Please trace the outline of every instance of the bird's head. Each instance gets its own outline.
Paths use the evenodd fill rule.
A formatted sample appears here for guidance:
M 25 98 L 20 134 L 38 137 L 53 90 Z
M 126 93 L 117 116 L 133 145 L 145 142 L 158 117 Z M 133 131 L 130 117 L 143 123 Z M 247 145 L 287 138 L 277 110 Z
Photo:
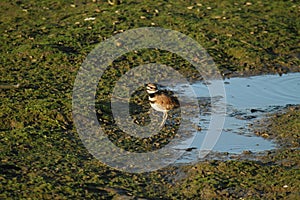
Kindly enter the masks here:
M 158 89 L 157 85 L 152 83 L 148 83 L 146 87 L 147 91 L 148 94 L 152 94 L 157 92 L 158 90 Z

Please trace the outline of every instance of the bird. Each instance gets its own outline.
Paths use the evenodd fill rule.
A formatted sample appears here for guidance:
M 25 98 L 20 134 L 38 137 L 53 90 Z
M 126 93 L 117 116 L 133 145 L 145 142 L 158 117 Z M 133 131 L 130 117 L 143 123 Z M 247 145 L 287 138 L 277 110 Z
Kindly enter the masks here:
M 165 92 L 158 89 L 158 85 L 153 83 L 148 83 L 146 87 L 148 95 L 148 97 L 151 107 L 157 111 L 162 112 L 163 112 L 163 120 L 159 127 L 161 127 L 163 126 L 168 116 L 168 111 L 172 110 L 179 107 L 179 103 L 177 99 L 173 96 L 172 96 Z

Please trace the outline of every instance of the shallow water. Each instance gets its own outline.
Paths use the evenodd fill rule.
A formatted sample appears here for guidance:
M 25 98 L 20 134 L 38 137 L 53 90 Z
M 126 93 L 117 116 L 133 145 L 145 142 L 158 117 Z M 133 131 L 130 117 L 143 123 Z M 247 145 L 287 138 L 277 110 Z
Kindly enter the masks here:
M 293 73 L 280 76 L 276 75 L 257 76 L 244 78 L 233 78 L 224 80 L 224 85 L 226 93 L 226 106 L 227 110 L 225 119 L 225 123 L 220 136 L 216 144 L 212 150 L 214 152 L 225 152 L 229 154 L 240 154 L 244 152 L 249 152 L 258 153 L 267 150 L 275 149 L 276 145 L 274 142 L 255 135 L 249 126 L 252 124 L 255 126 L 255 122 L 266 114 L 280 110 L 289 104 L 300 104 L 300 73 Z M 210 110 L 201 112 L 199 125 L 202 129 L 201 131 L 197 131 L 194 138 L 191 146 L 181 145 L 177 148 L 183 150 L 189 147 L 194 147 L 192 151 L 185 153 L 183 157 L 177 161 L 178 163 L 195 161 L 198 157 L 200 149 L 210 122 Z M 210 97 L 207 85 L 202 82 L 198 82 L 192 85 L 192 86 L 200 102 Z M 189 138 L 186 142 L 187 144 L 193 139 Z M 185 93 L 188 96 L 193 94 Z

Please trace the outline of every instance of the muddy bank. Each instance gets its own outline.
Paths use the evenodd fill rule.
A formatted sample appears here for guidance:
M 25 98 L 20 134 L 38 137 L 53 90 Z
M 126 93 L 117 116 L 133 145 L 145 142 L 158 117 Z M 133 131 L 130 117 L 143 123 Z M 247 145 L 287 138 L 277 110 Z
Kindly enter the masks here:
M 271 139 L 275 139 L 281 148 L 290 148 L 295 149 L 299 148 L 300 144 L 300 106 L 288 106 L 288 108 L 283 110 L 279 112 L 274 115 L 269 116 L 259 121 L 259 122 L 255 128 L 255 133 L 262 137 Z
M 300 195 L 299 179 L 300 153 L 299 147 L 300 131 L 300 106 L 290 106 L 288 108 L 261 120 L 260 128 L 256 127 L 257 129 L 256 133 L 263 137 L 275 139 L 281 148 L 270 151 L 265 155 L 256 157 L 260 161 L 251 161 L 247 159 L 248 155 L 241 155 L 232 161 L 210 161 L 202 162 L 189 166 L 182 166 L 181 170 L 185 171 L 186 176 L 179 180 L 171 190 L 171 195 L 184 199 L 188 198 L 195 199 L 199 197 L 204 199 L 219 198 L 244 198 L 257 199 L 255 198 L 272 199 L 284 198 L 291 199 L 298 199 Z

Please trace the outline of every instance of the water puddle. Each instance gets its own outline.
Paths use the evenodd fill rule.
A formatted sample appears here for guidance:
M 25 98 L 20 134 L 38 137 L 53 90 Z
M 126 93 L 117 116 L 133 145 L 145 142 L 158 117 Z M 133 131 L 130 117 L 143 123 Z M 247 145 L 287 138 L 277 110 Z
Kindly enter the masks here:
M 257 76 L 244 78 L 233 78 L 225 80 L 224 81 L 226 93 L 226 104 L 227 112 L 224 127 L 218 140 L 212 151 L 216 155 L 238 155 L 247 152 L 259 153 L 268 150 L 275 149 L 276 145 L 273 141 L 267 140 L 261 137 L 256 136 L 251 129 L 252 123 L 255 127 L 255 121 L 263 117 L 265 114 L 277 111 L 285 107 L 289 104 L 300 104 L 300 73 L 292 73 L 280 76 L 276 75 Z M 187 152 L 178 161 L 178 163 L 183 163 L 197 161 L 199 157 L 199 149 L 200 149 L 210 122 L 210 111 L 205 109 L 205 104 L 210 104 L 210 97 L 207 85 L 202 82 L 198 82 L 192 85 L 201 105 L 203 103 L 200 114 L 200 121 L 199 125 L 202 130 L 197 132 L 190 148 L 186 151 L 188 147 L 183 144 L 177 148 Z M 179 86 L 178 91 L 184 91 L 184 86 Z M 192 95 L 187 93 L 187 96 Z

